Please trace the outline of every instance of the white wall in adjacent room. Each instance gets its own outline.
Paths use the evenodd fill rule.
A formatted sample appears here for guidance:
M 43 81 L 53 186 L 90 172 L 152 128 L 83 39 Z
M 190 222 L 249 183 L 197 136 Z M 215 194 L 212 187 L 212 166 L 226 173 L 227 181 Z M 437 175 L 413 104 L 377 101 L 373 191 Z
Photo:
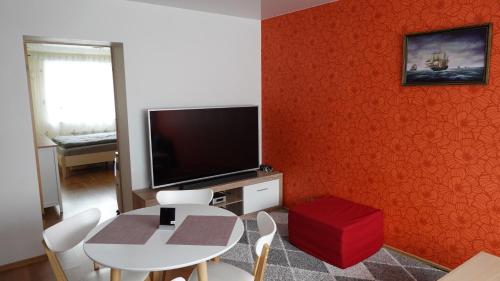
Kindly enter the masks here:
M 179 9 L 121 0 L 6 0 L 0 2 L 0 124 L 1 143 L 0 148 L 0 250 L 0 265 L 43 254 L 40 243 L 42 227 L 29 103 L 29 98 L 23 50 L 23 35 L 123 43 L 124 51 L 132 183 L 135 190 L 150 186 L 147 147 L 147 127 L 146 108 L 253 104 L 260 105 L 261 80 L 260 71 L 260 21 Z

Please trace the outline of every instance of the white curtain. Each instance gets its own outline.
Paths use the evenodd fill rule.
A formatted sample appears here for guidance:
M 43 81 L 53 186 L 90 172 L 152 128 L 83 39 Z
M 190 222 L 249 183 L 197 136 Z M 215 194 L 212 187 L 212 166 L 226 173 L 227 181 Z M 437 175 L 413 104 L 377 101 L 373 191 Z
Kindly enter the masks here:
M 31 52 L 29 58 L 30 79 L 37 132 L 51 137 L 63 135 L 70 135 L 114 131 L 116 126 L 115 117 L 114 94 L 111 59 L 110 55 L 57 54 L 53 53 Z

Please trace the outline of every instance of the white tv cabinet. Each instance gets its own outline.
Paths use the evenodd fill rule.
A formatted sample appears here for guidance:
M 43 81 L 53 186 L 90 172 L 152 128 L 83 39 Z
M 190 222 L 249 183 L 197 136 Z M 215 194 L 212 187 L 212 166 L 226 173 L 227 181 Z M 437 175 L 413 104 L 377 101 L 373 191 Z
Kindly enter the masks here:
M 283 197 L 283 174 L 277 171 L 268 173 L 259 171 L 256 176 L 249 178 L 231 181 L 206 187 L 211 189 L 215 192 L 224 192 L 226 195 L 226 202 L 214 205 L 225 208 L 239 215 L 251 213 L 270 208 L 281 206 Z M 156 193 L 163 189 L 157 189 L 147 188 L 133 191 L 133 205 L 134 209 L 157 205 L 156 197 Z M 163 188 L 165 189 L 172 190 L 172 188 Z
M 271 208 L 277 206 L 281 206 L 281 199 L 280 179 L 271 180 L 259 183 L 243 186 L 243 214 L 253 213 L 261 210 Z

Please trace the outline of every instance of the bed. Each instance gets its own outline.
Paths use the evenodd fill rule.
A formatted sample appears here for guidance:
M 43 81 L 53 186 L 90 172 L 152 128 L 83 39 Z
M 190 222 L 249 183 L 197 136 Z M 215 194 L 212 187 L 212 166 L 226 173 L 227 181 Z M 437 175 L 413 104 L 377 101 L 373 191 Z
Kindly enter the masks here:
M 63 178 L 70 176 L 71 170 L 72 167 L 100 163 L 113 162 L 117 149 L 116 132 L 108 132 L 104 133 L 98 133 L 81 135 L 59 136 L 52 139 L 57 144 L 58 160 L 61 170 Z

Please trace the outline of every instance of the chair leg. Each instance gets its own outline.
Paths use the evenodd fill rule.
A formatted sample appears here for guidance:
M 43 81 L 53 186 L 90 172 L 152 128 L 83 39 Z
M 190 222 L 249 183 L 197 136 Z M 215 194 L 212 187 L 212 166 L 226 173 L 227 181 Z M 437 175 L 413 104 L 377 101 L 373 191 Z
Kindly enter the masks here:
M 211 260 L 215 263 L 219 263 L 220 261 L 220 257 L 219 256 L 214 258 Z
M 254 269 L 254 281 L 264 281 L 264 277 L 266 268 L 267 260 L 269 252 L 269 245 L 267 244 L 266 243 L 263 247 L 261 254 L 257 261 L 256 265 Z
M 67 281 L 67 279 L 63 269 L 57 257 L 54 252 L 53 252 L 49 249 L 44 241 L 42 241 L 42 244 L 49 261 L 49 263 L 51 267 L 57 281 Z

